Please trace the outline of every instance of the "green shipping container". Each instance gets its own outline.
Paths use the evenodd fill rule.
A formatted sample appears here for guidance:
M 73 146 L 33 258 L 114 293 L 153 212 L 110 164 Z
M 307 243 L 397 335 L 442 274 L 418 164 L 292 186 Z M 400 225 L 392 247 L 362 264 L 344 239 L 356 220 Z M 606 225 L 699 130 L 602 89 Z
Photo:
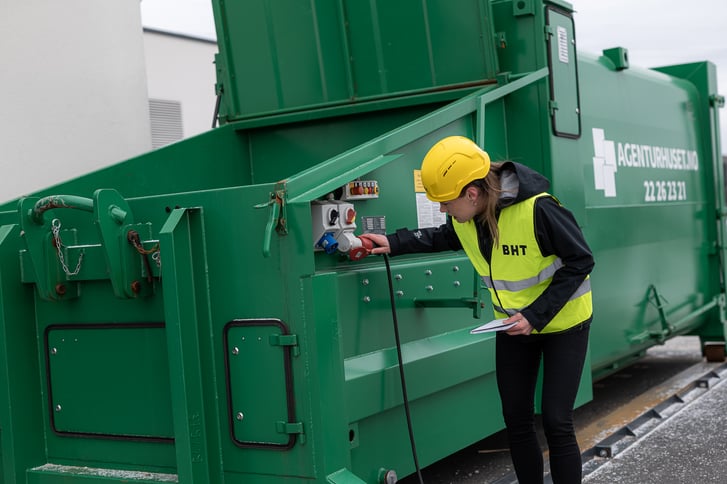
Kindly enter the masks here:
M 715 68 L 709 61 L 649 70 L 629 66 L 624 48 L 595 56 L 576 52 L 571 5 L 562 1 L 466 1 L 453 10 L 450 2 L 213 1 L 221 52 L 217 57 L 220 128 L 41 191 L 0 208 L 0 482 L 30 484 L 135 482 L 228 483 L 377 483 L 414 473 L 392 319 L 394 299 L 419 463 L 427 465 L 504 428 L 494 374 L 494 337 L 468 333 L 493 315 L 489 297 L 464 254 L 410 255 L 391 260 L 391 284 L 382 258 L 350 259 L 356 233 L 438 224 L 437 205 L 428 201 L 417 184 L 417 171 L 427 150 L 442 137 L 459 134 L 475 139 L 496 160 L 515 159 L 545 174 L 552 182 L 552 193 L 574 212 L 595 254 L 593 336 L 577 404 L 591 400 L 591 383 L 674 335 L 699 334 L 705 342 L 725 340 L 725 196 L 716 111 L 725 102 L 716 92 Z

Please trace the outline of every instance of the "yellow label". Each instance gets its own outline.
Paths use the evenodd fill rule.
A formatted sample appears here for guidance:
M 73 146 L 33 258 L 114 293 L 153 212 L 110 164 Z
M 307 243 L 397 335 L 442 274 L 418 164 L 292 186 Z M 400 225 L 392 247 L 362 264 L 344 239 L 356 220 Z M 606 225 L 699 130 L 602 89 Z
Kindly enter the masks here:
M 421 178 L 421 170 L 415 169 L 413 172 L 415 193 L 416 192 L 420 193 L 424 193 L 425 191 Z

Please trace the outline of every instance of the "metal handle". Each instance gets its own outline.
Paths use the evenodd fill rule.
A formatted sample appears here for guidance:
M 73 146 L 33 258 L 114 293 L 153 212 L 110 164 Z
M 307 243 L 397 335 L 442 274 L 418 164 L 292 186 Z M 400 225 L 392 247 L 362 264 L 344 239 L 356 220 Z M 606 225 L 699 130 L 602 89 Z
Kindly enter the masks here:
M 94 203 L 93 199 L 71 195 L 53 195 L 42 198 L 37 201 L 29 214 L 30 218 L 36 223 L 42 225 L 43 223 L 43 215 L 45 212 L 53 209 L 62 208 L 76 209 L 93 213 L 94 209 Z M 108 214 L 115 222 L 119 224 L 123 223 L 127 216 L 127 212 L 116 205 L 111 205 L 108 210 Z
M 266 258 L 270 256 L 272 233 L 277 224 L 280 209 L 280 205 L 274 200 L 270 203 L 270 209 L 268 221 L 265 229 L 263 241 L 263 256 Z

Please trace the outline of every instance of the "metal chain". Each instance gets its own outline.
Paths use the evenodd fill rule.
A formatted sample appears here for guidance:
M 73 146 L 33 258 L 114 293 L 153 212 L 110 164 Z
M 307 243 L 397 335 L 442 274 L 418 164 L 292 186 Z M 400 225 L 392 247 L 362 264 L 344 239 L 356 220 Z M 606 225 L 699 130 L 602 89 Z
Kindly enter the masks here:
M 131 239 L 132 244 L 139 254 L 144 255 L 152 254 L 160 251 L 159 244 L 155 244 L 151 249 L 144 249 L 140 242 L 138 236 Z
M 58 258 L 66 275 L 71 276 L 77 275 L 79 273 L 84 253 L 83 251 L 80 252 L 77 264 L 75 270 L 71 272 L 65 262 L 62 248 L 65 247 L 62 242 L 59 235 L 61 226 L 61 223 L 59 219 L 52 219 L 52 231 L 57 251 Z
M 161 263 L 160 244 L 156 243 L 152 248 L 148 249 L 144 249 L 139 234 L 135 231 L 130 231 L 127 235 L 128 240 L 133 246 L 137 252 L 143 256 L 151 255 L 158 268 L 161 268 Z
M 160 250 L 158 250 L 152 254 L 152 259 L 156 264 L 158 268 L 161 268 L 161 257 Z

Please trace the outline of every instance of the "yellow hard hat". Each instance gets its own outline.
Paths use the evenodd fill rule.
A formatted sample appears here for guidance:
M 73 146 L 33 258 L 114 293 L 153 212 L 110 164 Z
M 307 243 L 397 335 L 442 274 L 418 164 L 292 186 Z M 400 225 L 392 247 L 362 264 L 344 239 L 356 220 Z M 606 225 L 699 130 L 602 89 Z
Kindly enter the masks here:
M 490 167 L 490 160 L 489 155 L 470 139 L 460 136 L 450 136 L 439 141 L 430 149 L 423 159 L 421 167 L 421 180 L 429 199 L 436 202 L 445 202 L 458 198 L 466 185 L 475 180 L 483 178 L 488 174 Z

